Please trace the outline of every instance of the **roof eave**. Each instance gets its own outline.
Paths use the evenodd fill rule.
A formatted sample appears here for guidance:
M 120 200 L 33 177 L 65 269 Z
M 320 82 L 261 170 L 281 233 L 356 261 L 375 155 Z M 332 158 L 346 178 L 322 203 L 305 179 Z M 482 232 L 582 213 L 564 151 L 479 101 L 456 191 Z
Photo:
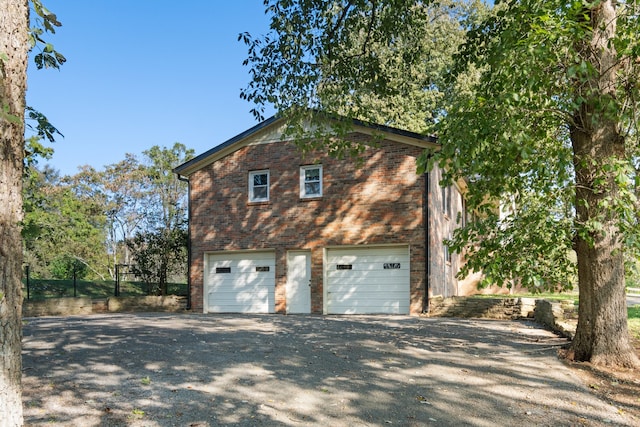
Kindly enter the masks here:
M 184 163 L 173 169 L 173 172 L 180 176 L 187 177 L 204 167 L 225 156 L 237 150 L 253 136 L 269 128 L 274 126 L 284 119 L 283 116 L 275 115 L 260 123 Z M 427 149 L 432 149 L 436 150 L 440 147 L 437 142 L 437 138 L 433 136 L 427 136 L 404 130 L 383 125 L 372 124 L 355 119 L 352 122 L 354 126 L 354 131 L 373 136 L 382 134 L 384 138 L 392 141 Z

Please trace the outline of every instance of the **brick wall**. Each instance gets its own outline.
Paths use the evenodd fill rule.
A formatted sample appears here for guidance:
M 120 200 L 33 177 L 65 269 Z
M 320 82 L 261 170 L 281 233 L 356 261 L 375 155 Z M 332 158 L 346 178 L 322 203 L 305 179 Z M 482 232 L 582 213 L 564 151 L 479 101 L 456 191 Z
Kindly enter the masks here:
M 201 311 L 203 307 L 203 277 L 204 257 L 206 252 L 257 249 L 276 249 L 276 312 L 285 312 L 286 250 L 307 249 L 311 251 L 311 284 L 312 312 L 321 314 L 323 306 L 323 248 L 328 246 L 351 245 L 404 244 L 411 247 L 411 313 L 421 312 L 424 294 L 425 242 L 423 221 L 424 177 L 416 174 L 416 157 L 421 154 L 422 148 L 382 140 L 376 148 L 367 148 L 360 162 L 333 159 L 318 153 L 302 154 L 290 141 L 246 146 L 190 175 L 192 255 L 191 275 L 193 311 Z M 299 166 L 320 163 L 323 167 L 323 197 L 309 200 L 299 198 Z M 248 171 L 263 169 L 270 170 L 270 202 L 248 203 Z M 356 133 L 352 138 L 361 141 L 367 137 Z

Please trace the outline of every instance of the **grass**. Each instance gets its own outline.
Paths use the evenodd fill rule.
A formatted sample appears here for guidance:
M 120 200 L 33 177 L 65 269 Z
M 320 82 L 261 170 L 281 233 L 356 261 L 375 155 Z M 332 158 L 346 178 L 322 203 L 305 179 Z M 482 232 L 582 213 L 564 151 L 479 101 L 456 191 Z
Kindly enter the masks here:
M 632 337 L 636 339 L 640 340 L 640 306 L 633 306 L 627 308 L 628 316 L 628 325 L 629 331 Z
M 29 299 L 39 299 L 69 297 L 74 297 L 74 285 L 73 280 L 35 279 L 30 279 L 29 284 Z M 75 297 L 89 297 L 95 299 L 106 298 L 115 294 L 115 285 L 114 281 L 92 281 L 76 280 Z M 128 282 L 122 281 L 120 284 L 120 296 L 143 296 L 147 294 L 147 284 L 139 282 Z M 178 295 L 186 295 L 187 288 L 186 284 L 169 283 L 168 286 L 168 293 Z M 23 283 L 23 296 L 27 299 L 27 288 L 26 283 Z

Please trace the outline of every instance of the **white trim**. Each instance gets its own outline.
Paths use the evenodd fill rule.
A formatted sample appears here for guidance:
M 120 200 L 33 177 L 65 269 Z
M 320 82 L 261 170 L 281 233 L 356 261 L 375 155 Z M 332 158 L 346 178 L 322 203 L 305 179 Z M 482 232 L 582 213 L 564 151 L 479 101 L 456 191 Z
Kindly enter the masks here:
M 323 197 L 323 169 L 321 164 L 316 164 L 314 165 L 309 165 L 301 166 L 299 174 L 300 192 L 300 198 L 308 198 Z M 305 190 L 306 190 L 306 170 L 312 170 L 317 168 L 319 171 L 319 194 L 307 194 Z
M 265 170 L 250 171 L 248 175 L 248 196 L 249 202 L 265 202 L 269 201 L 270 197 L 270 171 L 267 169 Z M 254 182 L 254 177 L 258 175 L 264 175 L 265 173 L 267 178 L 266 187 L 266 197 L 254 197 L 254 189 L 255 191 Z
M 245 136 L 240 135 L 236 136 L 238 140 L 233 142 L 219 150 L 180 171 L 180 175 L 188 176 L 218 160 L 229 155 L 246 146 L 263 144 L 276 143 L 293 140 L 289 137 L 285 137 L 284 133 L 286 126 L 283 117 L 275 120 L 267 126 L 260 129 Z M 354 124 L 352 131 L 371 136 L 382 136 L 386 139 L 394 142 L 426 149 L 433 149 L 439 152 L 440 146 L 438 143 L 406 135 L 402 135 L 392 132 L 387 132 L 365 126 Z M 326 130 L 330 130 L 330 126 L 326 126 Z M 310 125 L 305 126 L 310 129 Z

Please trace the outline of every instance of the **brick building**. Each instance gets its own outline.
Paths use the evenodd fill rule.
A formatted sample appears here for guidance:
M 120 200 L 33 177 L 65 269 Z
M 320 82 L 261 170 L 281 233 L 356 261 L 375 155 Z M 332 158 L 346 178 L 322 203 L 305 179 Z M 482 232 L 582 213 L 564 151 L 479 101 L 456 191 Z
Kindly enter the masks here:
M 177 167 L 174 171 L 189 182 L 189 264 L 190 306 L 195 311 L 218 312 L 359 314 L 366 313 L 416 314 L 427 310 L 429 297 L 459 295 L 455 274 L 458 270 L 457 255 L 448 253 L 442 242 L 454 229 L 465 207 L 458 186 L 440 187 L 440 170 L 416 175 L 416 160 L 425 149 L 437 147 L 435 139 L 393 128 L 355 123 L 348 139 L 367 143 L 382 132 L 384 137 L 366 148 L 359 161 L 337 159 L 320 152 L 302 153 L 292 141 L 281 140 L 283 119 L 273 117 Z

